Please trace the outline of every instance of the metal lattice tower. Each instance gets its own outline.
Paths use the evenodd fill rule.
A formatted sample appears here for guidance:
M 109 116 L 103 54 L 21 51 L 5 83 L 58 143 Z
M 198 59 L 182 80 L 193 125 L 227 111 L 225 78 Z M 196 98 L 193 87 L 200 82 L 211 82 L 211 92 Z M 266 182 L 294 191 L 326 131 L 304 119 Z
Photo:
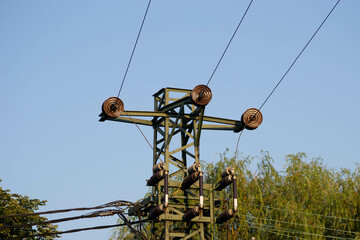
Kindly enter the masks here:
M 164 88 L 154 94 L 154 111 L 123 111 L 123 104 L 120 99 L 110 98 L 104 102 L 100 121 L 108 120 L 149 126 L 153 127 L 154 132 L 153 145 L 153 176 L 148 180 L 147 185 L 152 187 L 152 194 L 148 197 L 139 202 L 137 206 L 129 210 L 129 215 L 136 215 L 137 212 L 152 219 L 151 229 L 152 239 L 190 239 L 194 237 L 200 239 L 210 239 L 209 224 L 215 224 L 214 210 L 216 209 L 213 192 L 217 187 L 210 184 L 204 184 L 199 155 L 201 130 L 223 130 L 239 132 L 245 128 L 254 130 L 262 121 L 262 114 L 257 109 L 250 109 L 244 112 L 241 121 L 214 117 L 204 115 L 205 107 L 211 100 L 211 91 L 207 86 L 199 85 L 192 90 L 172 88 Z

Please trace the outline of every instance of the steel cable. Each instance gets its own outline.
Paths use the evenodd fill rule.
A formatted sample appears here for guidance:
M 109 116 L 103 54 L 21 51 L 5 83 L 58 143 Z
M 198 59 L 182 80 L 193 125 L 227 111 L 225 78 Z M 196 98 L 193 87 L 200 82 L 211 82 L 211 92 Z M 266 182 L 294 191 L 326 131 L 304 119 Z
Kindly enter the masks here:
M 276 210 L 289 212 L 294 213 L 309 215 L 311 215 L 320 217 L 331 218 L 345 220 L 349 221 L 353 221 L 360 222 L 360 220 L 358 219 L 345 218 L 334 216 L 324 215 L 322 214 L 310 213 L 298 211 L 295 211 L 282 208 L 273 207 L 267 206 L 263 206 L 256 204 L 244 203 L 242 203 L 247 205 L 258 206 L 264 208 L 276 209 Z
M 149 0 L 149 2 L 146 9 L 141 25 L 141 26 L 138 33 L 133 49 L 127 66 L 125 73 L 123 77 L 123 79 L 118 93 L 117 98 L 119 98 L 121 91 L 123 87 L 123 85 L 125 81 L 129 68 L 132 61 L 133 56 L 142 30 L 147 14 L 151 3 L 151 0 Z
M 209 79 L 206 85 L 208 86 L 214 75 L 224 56 L 231 43 L 237 32 L 245 17 L 253 1 L 254 0 L 251 0 L 248 6 L 241 19 L 236 28 L 225 49 L 218 62 Z
M 283 75 L 275 86 L 270 93 L 266 98 L 259 108 L 259 112 L 260 111 L 272 95 L 278 87 L 282 82 L 294 65 L 305 50 L 308 46 L 329 17 L 337 6 L 340 1 L 341 0 L 338 0 L 330 11 L 317 29 L 300 52 L 287 70 Z M 238 147 L 240 139 L 242 135 L 243 130 L 242 130 L 238 138 L 235 153 L 239 152 L 238 151 Z M 253 115 L 256 116 L 256 115 L 257 114 Z
M 96 230 L 110 228 L 125 226 L 128 224 L 124 223 L 123 224 L 107 225 L 91 227 L 87 228 L 83 228 L 75 229 L 64 231 L 59 231 L 52 233 L 40 234 L 36 234 L 28 236 L 22 236 L 11 238 L 12 239 L 19 239 L 40 237 L 50 236 L 57 235 L 65 234 L 69 233 L 73 233 L 83 231 L 92 230 Z M 131 225 L 135 224 L 139 224 L 139 221 L 133 221 L 135 222 L 130 222 Z M 148 219 L 146 219 L 141 221 L 145 222 L 143 221 L 148 221 Z
M 145 140 L 153 151 L 154 151 L 154 148 L 149 141 L 143 132 L 138 125 L 129 114 L 125 111 L 124 113 L 126 114 L 135 125 L 140 132 L 142 136 L 143 136 Z M 163 162 L 159 155 L 158 159 L 162 162 Z
M 17 214 L 9 215 L 0 215 L 0 219 L 3 218 L 23 217 L 37 215 L 43 215 L 48 214 L 61 213 L 73 211 L 78 211 L 89 210 L 98 209 L 117 206 L 129 206 L 134 205 L 134 203 L 127 201 L 121 200 L 117 200 L 119 201 L 115 201 L 111 202 L 101 205 L 93 207 L 74 208 L 57 210 L 47 211 L 32 213 Z
M 275 231 L 278 230 L 284 233 L 297 234 L 304 235 L 321 237 L 325 237 L 328 239 L 336 239 L 347 240 L 351 240 L 354 238 L 348 238 L 332 236 L 320 234 L 314 233 L 304 232 L 302 231 L 290 230 L 283 228 L 272 226 L 268 226 L 263 228 L 262 226 L 266 226 L 265 224 L 251 223 L 251 224 L 247 222 L 243 221 L 243 223 L 247 223 L 250 225 L 246 225 L 250 228 L 254 227 L 257 228 L 261 228 L 264 230 L 270 229 Z M 250 226 L 253 224 L 258 226 L 260 227 Z M 238 225 L 237 223 L 236 225 Z M 243 224 L 242 226 L 244 226 Z
M 264 101 L 260 107 L 259 110 L 263 109 L 262 108 L 274 92 L 281 83 L 286 76 L 294 65 L 305 50 L 316 35 L 318 32 L 322 27 L 331 14 L 337 6 L 340 1 L 341 0 L 338 0 L 331 10 L 325 18 L 312 36 L 300 52 L 290 66 L 270 93 Z
M 87 218 L 103 217 L 107 216 L 111 216 L 117 214 L 117 213 L 122 210 L 113 209 L 109 209 L 111 210 L 106 210 L 98 211 L 82 215 L 73 217 L 63 218 L 46 221 L 37 223 L 22 224 L 14 225 L 6 226 L 8 225 L 2 226 L 0 226 L 0 230 L 6 229 L 9 228 L 14 228 L 27 227 L 41 225 L 52 224 L 62 222 Z
M 293 225 L 307 227 L 321 229 L 325 230 L 341 232 L 345 233 L 356 234 L 360 234 L 360 232 L 349 231 L 347 230 L 336 229 L 319 226 L 315 226 L 307 224 L 298 223 L 294 222 L 290 222 L 281 220 L 271 219 L 258 217 L 246 215 L 247 214 L 236 214 L 238 215 L 246 217 L 248 216 L 252 218 L 258 219 L 266 221 L 274 222 L 283 223 L 291 225 Z

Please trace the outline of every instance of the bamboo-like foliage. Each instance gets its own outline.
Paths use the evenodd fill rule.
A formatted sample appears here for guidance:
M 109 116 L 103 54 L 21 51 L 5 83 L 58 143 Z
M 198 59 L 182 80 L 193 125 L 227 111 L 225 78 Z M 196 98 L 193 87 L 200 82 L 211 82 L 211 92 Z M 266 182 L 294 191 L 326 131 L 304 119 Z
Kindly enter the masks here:
M 228 149 L 223 154 L 219 155 L 220 160 L 214 163 L 203 162 L 202 167 L 205 174 L 204 182 L 216 184 L 220 179 L 220 174 L 226 167 L 233 166 L 237 175 L 238 189 L 238 213 L 228 223 L 218 224 L 208 227 L 215 240 L 232 239 L 269 239 L 312 239 L 317 240 L 324 239 L 360 239 L 360 164 L 354 170 L 344 169 L 332 169 L 324 165 L 321 158 L 308 159 L 304 153 L 286 155 L 286 164 L 281 172 L 273 167 L 274 161 L 268 152 L 261 152 L 260 157 L 253 157 L 237 155 L 230 156 Z M 222 199 L 222 205 L 216 214 L 232 207 L 232 190 L 230 186 L 215 194 L 215 199 Z M 117 228 L 110 239 L 134 239 L 132 235 L 127 228 Z M 145 224 L 145 229 L 150 233 L 150 224 Z
M 215 239 L 256 239 L 360 239 L 360 166 L 353 170 L 345 169 L 336 170 L 327 168 L 320 158 L 308 159 L 304 153 L 286 155 L 286 165 L 283 172 L 276 170 L 273 165 L 273 161 L 268 152 L 262 152 L 260 157 L 256 158 L 245 157 L 236 155 L 230 158 L 228 151 L 220 155 L 220 161 L 213 163 L 203 163 L 206 182 L 215 183 L 220 180 L 220 174 L 227 166 L 234 166 L 238 177 L 238 189 L 239 209 L 236 216 L 227 223 L 215 226 Z M 216 193 L 216 197 L 222 199 L 224 208 L 232 208 L 231 200 L 232 195 L 230 186 L 220 192 Z M 255 168 L 251 162 L 257 162 Z

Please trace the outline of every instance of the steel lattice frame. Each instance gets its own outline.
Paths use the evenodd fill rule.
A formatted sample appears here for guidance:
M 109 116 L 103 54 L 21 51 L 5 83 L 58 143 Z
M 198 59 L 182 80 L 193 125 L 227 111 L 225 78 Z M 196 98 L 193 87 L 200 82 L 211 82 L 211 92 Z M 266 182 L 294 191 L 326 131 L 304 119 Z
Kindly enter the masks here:
M 197 182 L 184 191 L 180 189 L 182 181 L 187 175 L 187 168 L 190 159 L 200 165 L 199 152 L 199 147 L 201 130 L 228 130 L 236 132 L 240 131 L 245 127 L 244 123 L 240 121 L 206 116 L 204 114 L 205 106 L 195 106 L 192 102 L 190 96 L 191 90 L 172 88 L 163 88 L 154 95 L 154 111 L 124 111 L 121 116 L 115 118 L 111 118 L 101 115 L 100 121 L 108 120 L 143 125 L 152 126 L 154 130 L 153 149 L 153 166 L 163 160 L 169 173 L 169 187 L 170 191 L 169 204 L 164 214 L 160 215 L 157 219 L 152 221 L 152 237 L 155 239 L 189 239 L 197 235 L 202 239 L 208 239 L 211 235 L 206 231 L 210 223 L 214 224 L 214 208 L 213 185 L 208 184 L 204 184 L 205 196 L 204 201 L 205 203 L 204 208 L 197 217 L 188 222 L 183 222 L 183 216 L 185 212 L 195 206 L 198 202 L 198 187 Z M 164 196 L 163 191 L 164 181 L 162 180 L 156 186 L 152 187 L 152 195 L 140 202 L 138 208 L 129 210 L 129 216 L 139 209 L 145 216 L 155 206 L 159 205 L 163 202 Z M 176 140 L 180 140 L 180 144 L 175 148 Z

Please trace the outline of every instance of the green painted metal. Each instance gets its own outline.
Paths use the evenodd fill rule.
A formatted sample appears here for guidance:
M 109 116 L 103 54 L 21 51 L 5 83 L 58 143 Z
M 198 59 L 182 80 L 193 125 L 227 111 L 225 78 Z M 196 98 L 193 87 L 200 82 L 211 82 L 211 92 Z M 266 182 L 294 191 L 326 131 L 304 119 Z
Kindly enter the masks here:
M 189 188 L 185 190 L 181 189 L 182 181 L 188 176 L 187 169 L 189 164 L 195 163 L 200 164 L 199 149 L 200 143 L 201 130 L 225 130 L 237 132 L 244 128 L 242 121 L 206 116 L 205 113 L 205 106 L 199 107 L 192 104 L 190 96 L 191 90 L 172 88 L 164 88 L 153 95 L 154 99 L 154 111 L 124 111 L 121 116 L 114 118 L 108 118 L 104 120 L 129 123 L 149 126 L 153 127 L 154 132 L 153 145 L 153 167 L 161 161 L 166 164 L 166 168 L 169 172 L 169 204 L 164 214 L 160 215 L 158 219 L 152 221 L 151 228 L 152 239 L 189 239 L 195 237 L 202 239 L 209 239 L 209 226 L 215 224 L 215 209 L 213 189 L 213 185 L 204 183 L 204 209 L 200 211 L 200 215 L 187 222 L 183 222 L 183 216 L 186 211 L 198 205 L 199 199 L 198 186 L 197 182 Z M 164 203 L 164 195 L 163 191 L 164 183 L 163 179 L 156 186 L 152 187 L 152 194 L 138 203 L 136 207 L 129 209 L 129 215 L 135 215 L 135 213 L 140 211 L 143 216 L 148 215 L 152 208 Z

